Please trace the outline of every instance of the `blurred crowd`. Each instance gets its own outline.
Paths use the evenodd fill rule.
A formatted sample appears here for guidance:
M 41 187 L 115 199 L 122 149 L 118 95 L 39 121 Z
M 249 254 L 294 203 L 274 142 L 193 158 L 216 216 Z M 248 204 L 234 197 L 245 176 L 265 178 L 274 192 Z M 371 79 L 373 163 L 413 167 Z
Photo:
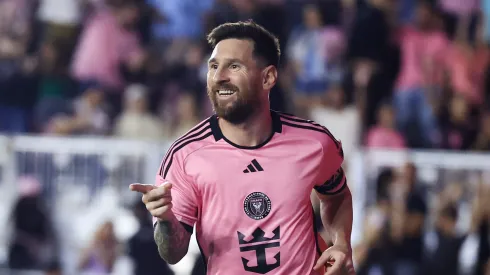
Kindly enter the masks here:
M 409 163 L 399 169 L 383 169 L 376 179 L 375 202 L 366 211 L 362 241 L 354 249 L 354 259 L 358 266 L 356 272 L 360 275 L 377 274 L 382 275 L 397 274 L 430 275 L 434 274 L 457 275 L 490 275 L 490 207 L 487 201 L 490 196 L 490 186 L 482 173 L 477 173 L 473 182 L 465 180 L 461 176 L 444 180 L 442 184 L 422 182 L 417 175 L 417 169 L 413 164 Z
M 0 274 L 17 275 L 27 275 L 25 271 L 37 271 L 36 275 L 56 275 L 69 274 L 102 275 L 114 274 L 123 275 L 175 275 L 174 271 L 160 258 L 153 236 L 153 227 L 150 215 L 141 201 L 133 205 L 131 212 L 138 225 L 136 230 L 129 239 L 122 241 L 116 234 L 114 219 L 105 219 L 97 224 L 92 236 L 76 254 L 74 267 L 67 267 L 66 262 L 70 255 L 63 254 L 63 248 L 67 245 L 61 243 L 66 235 L 70 236 L 77 235 L 76 230 L 66 228 L 60 228 L 42 193 L 42 186 L 34 177 L 22 177 L 19 181 L 19 198 L 14 205 L 11 217 L 13 233 L 9 243 L 7 263 L 0 263 L 0 268 L 5 266 L 10 271 L 0 270 Z M 85 224 L 84 231 L 92 231 L 89 224 Z M 203 274 L 202 267 L 199 273 L 193 273 L 197 275 Z M 69 231 L 61 234 L 60 229 Z
M 0 131 L 8 133 L 37 133 L 55 135 L 112 135 L 127 139 L 173 139 L 212 112 L 207 101 L 205 85 L 206 63 L 210 50 L 205 40 L 205 34 L 220 23 L 252 19 L 266 27 L 280 38 L 282 49 L 280 82 L 271 93 L 271 109 L 294 113 L 314 120 L 327 126 L 343 143 L 348 155 L 361 146 L 389 148 L 430 148 L 454 150 L 490 150 L 489 67 L 488 33 L 485 2 L 448 0 L 200 0 L 1 0 L 0 8 Z
M 143 0 L 0 0 L 0 132 L 8 134 L 36 133 L 43 135 L 73 136 L 90 135 L 159 141 L 175 139 L 212 112 L 205 90 L 207 60 L 211 50 L 206 42 L 205 34 L 220 23 L 252 19 L 278 36 L 282 52 L 279 82 L 270 95 L 272 109 L 294 113 L 325 125 L 342 142 L 347 158 L 362 147 L 394 149 L 412 148 L 485 151 L 490 150 L 490 2 L 475 0 Z M 468 190 L 448 180 L 441 190 L 428 190 L 417 179 L 414 166 L 408 164 L 402 172 L 387 170 L 381 173 L 377 182 L 377 199 L 367 214 L 365 236 L 354 252 L 359 273 L 371 275 L 452 274 L 477 275 L 489 273 L 489 230 L 490 210 L 484 199 L 490 197 L 489 188 L 483 179 Z M 59 262 L 49 255 L 56 255 L 56 235 L 50 228 L 48 211 L 44 211 L 37 191 L 27 190 L 16 206 L 14 213 L 15 232 L 9 252 L 9 267 L 24 269 L 48 269 L 54 274 L 61 274 Z M 135 272 L 142 275 L 173 273 L 158 258 L 151 236 L 152 227 L 140 204 L 134 211 L 142 226 L 121 252 L 110 223 L 103 224 L 80 260 L 79 269 L 108 274 L 113 268 L 117 255 L 129 253 L 139 267 L 155 267 Z M 469 225 L 464 229 L 458 228 L 457 223 Z

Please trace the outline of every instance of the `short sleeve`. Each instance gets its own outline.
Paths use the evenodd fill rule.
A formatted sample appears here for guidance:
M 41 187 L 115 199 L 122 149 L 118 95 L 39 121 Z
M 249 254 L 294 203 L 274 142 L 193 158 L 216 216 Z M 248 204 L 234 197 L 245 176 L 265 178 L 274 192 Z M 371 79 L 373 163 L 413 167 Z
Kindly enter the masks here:
M 333 195 L 342 191 L 347 185 L 347 183 L 344 171 L 341 166 L 343 162 L 344 158 L 341 142 L 337 141 L 333 136 L 328 136 L 323 143 L 323 152 L 318 170 L 318 174 L 317 183 L 314 188 L 318 193 L 325 195 Z
M 174 161 L 167 163 L 167 165 L 161 167 L 156 177 L 155 184 L 156 186 L 160 186 L 169 181 L 173 185 L 171 190 L 173 207 L 172 210 L 177 219 L 182 223 L 189 226 L 192 229 L 197 220 L 198 212 L 198 198 L 194 184 L 190 178 L 184 173 L 176 158 Z M 152 223 L 156 224 L 156 219 L 154 218 Z M 160 173 L 160 171 L 166 171 L 166 173 Z M 167 176 L 163 178 L 162 174 Z

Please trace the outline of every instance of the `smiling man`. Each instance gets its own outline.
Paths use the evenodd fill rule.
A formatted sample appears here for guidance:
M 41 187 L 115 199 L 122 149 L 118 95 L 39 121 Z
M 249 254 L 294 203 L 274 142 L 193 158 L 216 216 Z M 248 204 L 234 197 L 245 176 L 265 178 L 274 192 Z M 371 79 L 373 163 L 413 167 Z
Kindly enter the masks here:
M 221 24 L 208 35 L 208 41 L 214 49 L 208 63 L 207 90 L 216 114 L 192 129 L 173 144 L 162 161 L 155 185 L 132 184 L 130 189 L 143 193 L 143 199 L 155 222 L 155 238 L 161 257 L 171 264 L 177 263 L 186 255 L 191 234 L 196 225 L 196 236 L 201 248 L 208 274 L 243 274 L 314 275 L 321 274 L 325 265 L 327 274 L 353 274 L 350 239 L 352 223 L 352 199 L 342 167 L 343 155 L 341 145 L 325 127 L 308 120 L 269 110 L 269 91 L 277 83 L 280 52 L 278 39 L 253 21 Z M 310 196 L 312 189 L 316 190 L 321 202 L 322 222 L 331 238 L 325 241 L 334 245 L 322 253 L 318 248 Z

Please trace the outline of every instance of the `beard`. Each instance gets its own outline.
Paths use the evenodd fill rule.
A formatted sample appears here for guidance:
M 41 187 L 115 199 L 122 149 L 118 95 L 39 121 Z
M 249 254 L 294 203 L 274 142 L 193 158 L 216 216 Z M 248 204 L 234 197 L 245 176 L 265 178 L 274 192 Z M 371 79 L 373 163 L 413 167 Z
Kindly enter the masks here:
M 235 86 L 231 84 L 222 84 L 224 85 L 219 85 L 210 89 L 208 87 L 208 96 L 211 102 L 213 109 L 217 116 L 233 124 L 240 124 L 248 120 L 255 112 L 259 107 L 259 98 L 254 89 L 249 90 L 248 97 L 246 94 L 242 94 L 239 89 Z M 218 99 L 218 94 L 216 91 L 220 89 L 235 91 L 237 99 L 231 103 L 226 103 L 226 106 L 221 105 Z

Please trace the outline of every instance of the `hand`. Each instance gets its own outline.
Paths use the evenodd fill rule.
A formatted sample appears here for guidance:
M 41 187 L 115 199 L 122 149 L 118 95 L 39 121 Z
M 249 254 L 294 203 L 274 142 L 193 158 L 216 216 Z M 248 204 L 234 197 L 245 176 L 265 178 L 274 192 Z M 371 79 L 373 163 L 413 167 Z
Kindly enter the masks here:
M 171 192 L 172 184 L 167 182 L 162 185 L 157 187 L 158 186 L 143 184 L 136 183 L 130 185 L 130 190 L 143 194 L 142 199 L 143 203 L 145 204 L 147 209 L 151 214 L 154 217 L 158 219 L 158 221 L 165 221 L 170 219 L 173 214 L 171 210 L 172 206 L 172 199 Z
M 326 271 L 325 275 L 355 275 L 352 258 L 352 254 L 350 249 L 340 246 L 334 245 L 323 252 L 321 256 L 314 267 L 314 270 L 320 271 L 322 267 L 326 267 Z
M 72 118 L 64 116 L 60 116 L 52 119 L 49 125 L 49 130 L 55 134 L 64 135 L 69 134 L 72 132 L 74 123 Z

